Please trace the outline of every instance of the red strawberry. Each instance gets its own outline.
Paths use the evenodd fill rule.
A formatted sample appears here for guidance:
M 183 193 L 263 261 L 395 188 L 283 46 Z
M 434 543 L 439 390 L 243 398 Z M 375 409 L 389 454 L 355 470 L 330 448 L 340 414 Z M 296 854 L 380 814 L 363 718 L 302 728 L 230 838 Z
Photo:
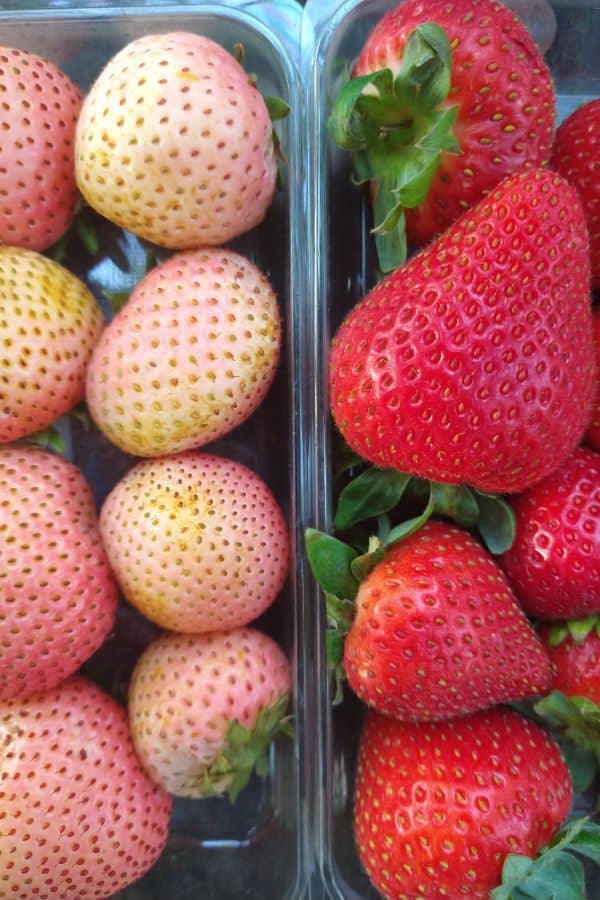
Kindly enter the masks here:
M 568 634 L 558 642 L 553 639 L 554 629 L 546 624 L 539 631 L 553 665 L 553 673 L 552 690 L 556 690 L 568 696 L 587 697 L 600 707 L 600 636 L 597 623 L 581 638 Z
M 282 718 L 288 704 L 290 685 L 289 663 L 279 646 L 270 638 L 255 629 L 243 628 L 207 635 L 164 635 L 148 646 L 135 667 L 129 690 L 129 713 L 132 733 L 139 756 L 155 781 L 177 796 L 206 797 L 228 791 L 233 800 L 246 784 L 255 766 L 268 768 L 264 755 L 273 737 L 282 726 Z
M 330 358 L 331 407 L 336 423 L 351 448 L 369 461 L 437 481 L 468 484 L 488 492 L 516 492 L 543 478 L 560 465 L 576 447 L 590 419 L 594 391 L 592 334 L 589 292 L 589 246 L 584 218 L 576 193 L 562 178 L 544 169 L 520 173 L 502 183 L 490 197 L 464 216 L 445 234 L 392 275 L 381 281 L 349 315 L 334 337 Z
M 427 721 L 446 719 L 500 703 L 521 699 L 546 691 L 551 679 L 550 661 L 519 606 L 495 560 L 467 533 L 454 526 L 430 520 L 415 534 L 391 546 L 362 583 L 356 597 L 356 615 L 344 644 L 344 666 L 350 685 L 363 701 L 381 712 L 400 719 Z
M 600 287 L 600 97 L 582 105 L 564 120 L 557 131 L 552 151 L 550 165 L 571 183 L 578 191 L 582 200 L 590 235 L 592 276 L 593 286 Z
M 516 536 L 511 548 L 501 556 L 500 561 L 522 605 L 529 614 L 544 619 L 576 618 L 600 611 L 600 455 L 580 447 L 558 470 L 511 501 L 516 519 Z
M 0 47 L 0 129 L 2 136 L 0 147 L 0 243 L 42 251 L 54 243 L 66 232 L 75 214 L 77 195 L 74 162 L 75 128 L 82 101 L 80 92 L 67 75 L 50 62 L 30 52 L 7 47 Z
M 0 447 L 0 620 L 2 624 L 2 647 L 0 655 L 0 699 L 22 696 L 53 687 L 80 667 L 104 641 L 113 626 L 117 602 L 117 589 L 101 541 L 93 495 L 81 472 L 63 458 L 36 447 Z
M 288 569 L 289 545 L 286 522 L 274 497 L 263 480 L 243 464 L 212 455 L 192 451 L 178 455 L 140 462 L 115 486 L 103 504 L 99 523 L 108 556 L 125 598 L 149 619 L 170 630 L 192 633 L 213 631 L 245 625 L 263 613 L 271 605 L 282 588 Z
M 225 247 L 175 254 L 151 270 L 137 285 L 129 300 L 104 331 L 91 358 L 87 376 L 87 399 L 94 421 L 115 445 L 137 456 L 161 456 L 204 445 L 224 435 L 247 419 L 264 399 L 275 375 L 281 348 L 281 325 L 277 298 L 266 276 L 251 261 Z
M 494 0 L 407 0 L 385 14 L 369 35 L 354 68 L 354 76 L 367 82 L 352 112 L 347 135 L 342 133 L 340 142 L 359 157 L 358 173 L 376 185 L 375 217 L 378 227 L 394 207 L 405 210 L 408 241 L 420 246 L 447 228 L 459 215 L 521 166 L 540 166 L 548 162 L 554 133 L 555 97 L 552 78 L 531 35 L 513 12 Z M 386 69 L 390 79 L 372 75 Z M 432 23 L 444 30 L 432 32 Z M 364 131 L 359 127 L 363 115 Z
M 595 354 L 595 394 L 596 400 L 592 422 L 584 437 L 585 442 L 596 451 L 600 451 L 600 308 L 593 308 L 593 327 Z
M 509 853 L 533 856 L 541 845 L 549 842 L 571 809 L 572 789 L 569 771 L 557 746 L 541 728 L 511 710 L 496 709 L 445 723 L 420 725 L 403 723 L 372 713 L 367 718 L 360 746 L 356 780 L 354 828 L 360 858 L 374 886 L 387 900 L 403 900 L 470 897 L 474 900 L 489 900 L 491 889 L 500 884 L 504 859 Z
M 83 398 L 87 365 L 103 325 L 103 315 L 94 297 L 82 281 L 62 266 L 40 254 L 26 249 L 1 246 L 0 251 L 0 443 L 14 441 L 44 428 L 66 413 Z
M 84 101 L 77 128 L 76 167 L 78 186 L 90 205 L 112 221 L 161 246 L 184 249 L 224 243 L 261 223 L 272 200 L 276 181 L 277 165 L 270 115 L 264 99 L 238 61 L 221 46 L 201 34 L 171 33 L 163 35 L 146 35 L 127 45 L 106 64 Z
M 0 837 L 0 880 L 2 894 L 22 900 L 61 898 L 107 898 L 140 878 L 158 859 L 167 837 L 171 808 L 170 797 L 152 782 L 143 769 L 133 747 L 124 710 L 104 692 L 81 676 L 74 676 L 54 690 L 25 699 L 0 702 L 0 779 L 2 802 L 2 827 Z

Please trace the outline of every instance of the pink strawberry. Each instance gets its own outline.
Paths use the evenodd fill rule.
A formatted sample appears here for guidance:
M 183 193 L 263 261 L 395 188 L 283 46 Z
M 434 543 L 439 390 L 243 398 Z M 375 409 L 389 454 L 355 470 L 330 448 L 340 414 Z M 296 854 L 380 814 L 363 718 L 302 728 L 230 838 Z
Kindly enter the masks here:
M 543 729 L 511 710 L 499 708 L 443 723 L 417 724 L 399 722 L 371 712 L 366 720 L 359 752 L 355 791 L 354 828 L 359 856 L 374 886 L 387 900 L 404 900 L 470 897 L 474 900 L 488 900 L 502 880 L 504 862 L 509 853 L 532 858 L 541 846 L 549 843 L 570 811 L 573 793 L 569 771 L 557 745 Z M 518 892 L 518 883 L 534 875 L 533 862 L 521 865 L 514 882 L 515 896 L 547 897 L 539 880 L 536 890 Z M 552 871 L 553 887 L 559 888 L 561 866 L 556 864 Z M 498 896 L 513 897 L 508 888 Z M 566 891 L 555 896 L 571 896 Z
M 93 347 L 103 326 L 102 312 L 93 295 L 77 277 L 60 265 L 34 251 L 10 247 L 0 247 L 0 443 L 14 441 L 46 427 L 67 412 L 83 398 L 86 369 Z
M 2 136 L 0 147 L 0 243 L 42 251 L 52 245 L 66 232 L 75 214 L 77 195 L 74 162 L 75 128 L 81 105 L 81 94 L 67 75 L 53 64 L 33 53 L 5 46 L 0 48 L 0 129 Z
M 55 689 L 26 699 L 0 702 L 0 780 L 2 800 L 2 826 L 0 838 L 0 881 L 5 897 L 46 900 L 53 898 L 108 898 L 138 879 L 153 865 L 161 853 L 167 837 L 172 802 L 166 793 L 154 784 L 142 768 L 133 748 L 125 712 L 107 695 L 81 676 L 74 676 Z
M 544 619 L 576 618 L 600 612 L 600 455 L 580 447 L 559 469 L 542 481 L 511 500 L 516 520 L 516 536 L 511 548 L 502 555 L 500 561 L 522 605 L 529 614 Z
M 104 641 L 113 626 L 117 601 L 117 588 L 102 545 L 92 492 L 80 470 L 57 455 L 32 447 L 0 447 L 0 619 L 2 623 L 2 650 L 0 654 L 0 700 L 52 688 L 80 667 Z
M 346 318 L 334 338 L 330 358 L 331 408 L 338 427 L 353 450 L 374 464 L 443 482 L 466 483 L 488 492 L 517 492 L 546 476 L 567 458 L 579 442 L 591 416 L 594 389 L 588 239 L 582 210 L 575 191 L 562 178 L 546 170 L 531 170 L 509 177 L 486 199 L 398 271 L 381 281 Z
M 87 398 L 92 418 L 111 441 L 125 451 L 138 456 L 159 456 L 201 446 L 222 436 L 247 419 L 262 402 L 274 377 L 280 354 L 281 328 L 277 299 L 266 277 L 246 258 L 228 249 L 212 248 L 175 255 L 150 271 L 138 284 L 130 299 L 103 333 L 90 362 L 87 380 Z
M 556 134 L 551 156 L 550 165 L 573 185 L 581 196 L 590 235 L 592 282 L 594 286 L 600 287 L 600 97 L 580 106 L 562 122 Z
M 289 553 L 287 527 L 280 508 L 264 481 L 243 464 L 212 455 L 191 451 L 184 454 L 137 463 L 113 489 L 102 506 L 100 522 L 104 545 L 125 598 L 148 618 L 167 629 L 184 632 L 205 632 L 245 625 L 266 611 L 282 588 L 287 572 Z
M 91 206 L 115 223 L 159 245 L 176 249 L 189 249 L 224 243 L 260 224 L 273 198 L 277 169 L 271 120 L 264 100 L 238 61 L 220 46 L 202 35 L 183 33 L 143 36 L 125 47 L 109 61 L 84 100 L 76 134 L 76 171 L 79 188 Z
M 448 719 L 500 703 L 514 701 L 545 692 L 551 681 L 550 661 L 510 589 L 496 562 L 469 534 L 452 525 L 430 520 L 418 532 L 392 545 L 360 585 L 356 599 L 356 614 L 344 643 L 344 667 L 350 686 L 366 704 L 385 714 L 404 720 L 429 721 Z
M 253 629 L 242 628 L 208 635 L 164 635 L 151 644 L 139 659 L 132 677 L 129 693 L 129 713 L 132 735 L 140 758 L 155 781 L 177 796 L 206 797 L 228 791 L 233 799 L 245 785 L 257 763 L 259 775 L 268 766 L 264 754 L 273 737 L 284 725 L 282 718 L 288 703 L 290 684 L 289 664 L 281 649 L 271 638 Z
M 554 133 L 555 95 L 552 78 L 539 50 L 523 23 L 506 7 L 495 0 L 406 0 L 388 11 L 368 35 L 354 68 L 352 82 L 343 91 L 330 121 L 335 140 L 352 152 L 358 179 L 372 181 L 377 231 L 383 233 L 396 227 L 399 213 L 404 215 L 408 242 L 420 247 L 445 229 L 507 176 L 524 166 L 541 166 L 548 162 Z

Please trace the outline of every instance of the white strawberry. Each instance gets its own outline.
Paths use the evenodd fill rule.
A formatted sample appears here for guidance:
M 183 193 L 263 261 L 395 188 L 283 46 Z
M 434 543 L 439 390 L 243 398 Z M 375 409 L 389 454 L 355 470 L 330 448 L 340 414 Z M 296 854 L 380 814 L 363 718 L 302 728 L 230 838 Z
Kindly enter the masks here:
M 76 171 L 78 186 L 90 205 L 113 222 L 161 246 L 180 250 L 222 244 L 260 224 L 271 202 L 276 182 L 277 165 L 271 122 L 265 101 L 237 60 L 221 46 L 201 35 L 180 32 L 145 36 L 130 43 L 109 61 L 84 100 L 76 134 Z
M 290 666 L 282 650 L 271 638 L 251 627 L 205 635 L 163 635 L 147 647 L 134 668 L 129 690 L 129 718 L 133 739 L 140 758 L 154 780 L 173 795 L 192 797 L 207 797 L 227 791 L 234 800 L 255 771 L 263 776 L 269 770 L 266 751 L 277 732 L 290 729 L 285 715 L 290 692 Z
M 248 624 L 269 608 L 281 590 L 287 573 L 289 555 L 288 530 L 281 509 L 264 481 L 246 466 L 231 460 L 193 450 L 183 454 L 140 462 L 131 469 L 109 494 L 101 509 L 100 524 L 104 545 L 125 598 L 148 618 L 167 629 L 191 633 L 220 630 Z

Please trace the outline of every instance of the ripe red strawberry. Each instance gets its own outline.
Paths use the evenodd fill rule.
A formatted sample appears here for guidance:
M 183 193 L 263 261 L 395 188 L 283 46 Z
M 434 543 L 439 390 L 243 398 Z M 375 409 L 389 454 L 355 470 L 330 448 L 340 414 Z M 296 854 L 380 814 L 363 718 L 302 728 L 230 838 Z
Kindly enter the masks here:
M 132 735 L 141 760 L 156 782 L 177 796 L 206 797 L 228 791 L 233 800 L 246 784 L 256 764 L 260 775 L 269 767 L 264 755 L 273 737 L 282 727 L 290 689 L 290 670 L 288 661 L 279 646 L 270 638 L 255 629 L 242 628 L 208 635 L 163 635 L 145 649 L 134 670 L 129 691 L 129 713 Z
M 549 620 L 582 617 L 600 611 L 600 455 L 580 447 L 556 472 L 511 500 L 516 519 L 516 536 L 511 548 L 501 556 L 500 561 L 522 605 L 530 615 Z
M 595 355 L 595 397 L 596 399 L 592 421 L 584 437 L 585 443 L 595 450 L 600 452 L 600 308 L 593 308 L 593 328 Z
M 67 412 L 83 398 L 86 369 L 92 351 L 103 325 L 103 315 L 93 295 L 77 277 L 57 263 L 33 251 L 4 246 L 0 250 L 0 443 L 14 441 L 46 427 Z
M 281 328 L 277 299 L 267 278 L 248 259 L 224 247 L 178 254 L 152 269 L 138 284 L 127 303 L 104 331 L 91 358 L 87 378 L 87 399 L 92 418 L 113 443 L 129 453 L 140 456 L 159 456 L 201 446 L 226 434 L 249 417 L 262 402 L 274 378 L 280 354 Z
M 265 101 L 238 61 L 219 45 L 200 34 L 172 33 L 163 35 L 146 35 L 127 45 L 109 61 L 84 100 L 76 134 L 76 171 L 79 188 L 92 207 L 110 220 L 148 240 L 169 248 L 188 249 L 224 243 L 261 223 L 272 200 L 277 171 L 272 125 Z
M 172 802 L 166 793 L 154 784 L 142 768 L 133 748 L 124 709 L 85 678 L 75 675 L 54 690 L 25 699 L 0 702 L 0 780 L 2 795 L 2 827 L 0 835 L 0 881 L 4 895 L 23 900 L 61 898 L 109 898 L 141 877 L 159 857 L 167 837 Z
M 592 284 L 600 288 L 600 97 L 582 105 L 563 121 L 557 131 L 549 164 L 571 183 L 578 191 L 582 200 L 590 235 Z
M 334 338 L 330 358 L 331 407 L 336 423 L 351 448 L 370 462 L 441 482 L 466 483 L 488 492 L 516 492 L 549 474 L 576 448 L 590 419 L 594 391 L 592 334 L 589 292 L 589 246 L 584 218 L 576 193 L 562 178 L 544 169 L 522 172 L 506 180 L 486 199 L 397 272 L 381 281 L 348 316 Z
M 534 855 L 540 846 L 550 841 L 571 809 L 572 787 L 568 769 L 557 746 L 543 729 L 511 710 L 499 708 L 445 723 L 420 725 L 400 722 L 370 712 L 363 732 L 358 759 L 354 815 L 354 828 L 360 858 L 374 886 L 387 900 L 402 900 L 469 897 L 473 900 L 489 900 L 491 890 L 500 884 L 504 858 L 509 854 Z
M 540 166 L 548 162 L 554 133 L 555 97 L 552 78 L 531 35 L 513 12 L 495 0 L 406 0 L 385 14 L 368 36 L 352 74 L 367 81 L 348 124 L 349 148 L 361 159 L 358 174 L 372 179 L 375 197 L 375 217 L 378 227 L 395 204 L 405 211 L 408 242 L 420 246 L 445 229 L 504 178 L 523 166 Z M 431 22 L 440 27 L 448 41 L 446 54 L 440 50 L 440 34 L 431 34 Z M 390 73 L 390 80 L 369 77 L 383 69 Z M 413 47 L 416 28 L 421 36 Z M 359 124 L 364 115 L 364 135 Z
M 271 605 L 282 588 L 287 572 L 289 553 L 287 526 L 280 508 L 265 482 L 246 466 L 232 460 L 192 451 L 179 455 L 137 463 L 113 489 L 101 507 L 100 525 L 106 551 L 125 598 L 148 618 L 167 629 L 191 633 L 212 631 L 244 625 L 257 618 Z
M 33 53 L 3 46 L 0 50 L 0 129 L 2 136 L 0 147 L 0 243 L 42 251 L 54 243 L 66 232 L 75 214 L 77 195 L 74 164 L 75 128 L 81 105 L 81 94 L 67 75 L 53 64 Z
M 116 612 L 117 590 L 101 541 L 93 495 L 81 471 L 62 458 L 36 447 L 0 447 L 0 620 L 2 624 L 2 647 L 0 655 L 0 699 L 22 696 L 53 687 L 80 667 L 100 646 L 112 628 Z
M 551 680 L 550 662 L 493 558 L 465 531 L 432 519 L 413 535 L 391 546 L 360 586 L 356 599 L 356 614 L 344 645 L 344 666 L 350 686 L 365 703 L 388 715 L 405 720 L 444 720 L 503 702 L 514 701 L 545 692 Z
M 553 640 L 553 628 L 545 624 L 539 631 L 553 665 L 553 679 L 551 687 L 567 696 L 587 697 L 600 707 L 600 638 L 597 625 L 593 627 L 579 640 L 569 633 L 558 643 Z

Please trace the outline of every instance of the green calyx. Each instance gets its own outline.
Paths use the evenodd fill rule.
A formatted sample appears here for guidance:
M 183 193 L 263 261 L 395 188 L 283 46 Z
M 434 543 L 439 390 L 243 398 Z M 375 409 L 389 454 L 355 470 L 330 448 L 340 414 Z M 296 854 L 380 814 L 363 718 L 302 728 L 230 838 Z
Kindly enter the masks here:
M 561 645 L 567 638 L 571 638 L 576 644 L 582 643 L 594 630 L 600 638 L 600 616 L 594 615 L 588 617 L 563 621 L 553 624 L 548 633 L 548 641 L 551 646 L 556 647 Z
M 600 707 L 586 696 L 567 696 L 559 691 L 553 691 L 533 704 L 533 711 L 540 722 L 550 728 L 557 738 L 570 769 L 575 788 L 579 791 L 585 790 L 592 782 L 600 766 Z
M 290 737 L 294 734 L 291 719 L 286 713 L 290 698 L 289 692 L 285 692 L 275 703 L 262 709 L 253 727 L 249 729 L 243 726 L 236 720 L 231 721 L 226 734 L 224 747 L 202 778 L 199 787 L 202 796 L 212 796 L 227 792 L 229 799 L 233 803 L 248 783 L 253 772 L 264 778 L 269 772 L 268 749 L 277 735 L 282 734 Z
M 446 32 L 434 22 L 420 24 L 410 35 L 406 43 L 400 69 L 396 76 L 387 68 L 349 80 L 336 97 L 328 125 L 333 140 L 351 155 L 357 183 L 374 182 L 376 186 L 374 209 L 375 219 L 374 228 L 381 272 L 386 273 L 404 264 L 407 254 L 404 209 L 417 207 L 426 197 L 443 152 L 459 153 L 459 145 L 452 131 L 458 108 L 446 103 L 450 91 L 452 67 L 451 47 Z
M 539 900 L 586 900 L 585 870 L 581 857 L 600 863 L 600 826 L 586 817 L 573 820 L 567 824 L 549 844 L 542 848 L 535 858 L 510 853 L 504 860 L 501 885 L 490 893 L 491 900 L 528 900 L 532 898 Z

